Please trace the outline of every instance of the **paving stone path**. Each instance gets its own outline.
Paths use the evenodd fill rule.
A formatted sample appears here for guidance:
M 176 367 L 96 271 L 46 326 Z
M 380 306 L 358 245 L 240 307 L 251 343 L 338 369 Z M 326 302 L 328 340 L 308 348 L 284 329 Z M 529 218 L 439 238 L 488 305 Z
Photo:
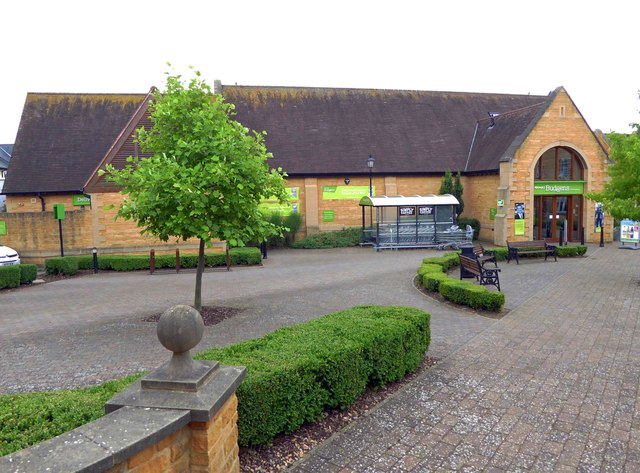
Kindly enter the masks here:
M 640 325 L 640 254 L 610 245 L 603 249 L 591 247 L 588 258 L 557 263 L 566 269 L 565 273 L 534 277 L 527 283 L 541 288 L 523 297 L 505 318 L 489 326 L 427 372 L 418 380 L 363 418 L 330 439 L 291 468 L 293 472 L 507 471 L 640 471 Z M 516 267 L 523 273 L 550 267 L 556 264 L 527 262 Z

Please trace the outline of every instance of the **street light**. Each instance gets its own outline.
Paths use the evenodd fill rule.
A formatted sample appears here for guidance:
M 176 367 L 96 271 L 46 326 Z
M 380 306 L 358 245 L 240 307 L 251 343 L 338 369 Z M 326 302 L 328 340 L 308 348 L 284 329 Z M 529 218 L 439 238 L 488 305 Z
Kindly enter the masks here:
M 372 197 L 372 170 L 374 166 L 375 158 L 371 155 L 370 154 L 367 160 L 367 166 L 369 169 L 370 184 L 369 187 L 369 196 Z

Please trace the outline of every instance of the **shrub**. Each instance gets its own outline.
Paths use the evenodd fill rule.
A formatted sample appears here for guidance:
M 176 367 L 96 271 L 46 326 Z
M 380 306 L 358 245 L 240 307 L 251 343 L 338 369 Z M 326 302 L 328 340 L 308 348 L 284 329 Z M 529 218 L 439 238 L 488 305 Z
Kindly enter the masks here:
M 59 435 L 96 419 L 104 415 L 104 404 L 117 393 L 141 375 L 135 375 L 115 381 L 107 382 L 99 386 L 76 390 L 4 395 L 0 396 L 0 457 Z
M 454 251 L 452 252 L 448 252 L 441 256 L 437 257 L 430 257 L 423 259 L 423 263 L 432 264 L 437 264 L 441 266 L 443 272 L 447 272 L 451 268 L 459 265 L 459 251 Z
M 449 278 L 445 281 L 442 281 L 439 286 L 439 293 L 448 300 L 477 309 L 481 309 L 493 311 L 499 311 L 506 301 L 503 292 L 496 292 L 488 291 L 485 287 L 474 284 L 471 282 Z
M 50 258 L 45 261 L 45 269 L 48 274 L 58 275 L 59 274 L 72 275 L 76 274 L 79 268 L 78 265 L 78 260 L 74 257 L 56 257 L 54 258 Z
M 438 292 L 441 282 L 451 279 L 444 273 L 440 272 L 441 273 L 431 273 L 424 275 L 423 280 L 423 286 L 428 290 L 432 292 Z
M 37 277 L 37 273 L 38 269 L 37 265 L 33 264 L 19 264 L 20 272 L 20 284 L 29 284 L 33 282 Z
M 423 284 L 423 277 L 428 274 L 433 273 L 442 274 L 442 266 L 438 264 L 433 264 L 425 263 L 417 270 L 419 284 Z
M 0 289 L 5 288 L 14 288 L 20 286 L 20 265 L 12 265 L 10 266 L 0 266 Z
M 557 249 L 557 253 L 558 257 L 569 257 L 584 256 L 587 251 L 587 246 L 579 245 L 577 246 L 559 246 Z
M 302 216 L 298 213 L 294 213 L 284 216 L 277 212 L 271 212 L 267 218 L 267 221 L 279 227 L 284 227 L 282 236 L 278 235 L 274 235 L 268 239 L 267 244 L 270 247 L 279 247 L 290 246 L 293 241 L 296 232 L 300 229 L 302 222 Z
M 457 225 L 461 228 L 466 228 L 466 225 L 470 225 L 473 229 L 473 240 L 478 240 L 481 228 L 481 225 L 479 220 L 475 218 L 471 218 L 459 217 L 457 220 Z
M 242 365 L 247 367 L 247 377 L 237 390 L 239 415 L 239 444 L 244 445 L 269 444 L 277 433 L 294 431 L 305 422 L 318 420 L 326 407 L 346 407 L 361 395 L 368 385 L 378 386 L 399 379 L 419 366 L 430 343 L 429 314 L 414 308 L 400 307 L 362 307 L 339 312 L 306 323 L 277 330 L 259 339 L 251 340 L 222 348 L 213 348 L 197 356 L 201 359 L 214 359 L 226 365 Z
M 357 246 L 361 243 L 361 228 L 357 227 L 352 228 L 345 228 L 341 230 L 323 232 L 311 235 L 304 239 L 291 244 L 291 248 L 308 249 L 320 249 Z

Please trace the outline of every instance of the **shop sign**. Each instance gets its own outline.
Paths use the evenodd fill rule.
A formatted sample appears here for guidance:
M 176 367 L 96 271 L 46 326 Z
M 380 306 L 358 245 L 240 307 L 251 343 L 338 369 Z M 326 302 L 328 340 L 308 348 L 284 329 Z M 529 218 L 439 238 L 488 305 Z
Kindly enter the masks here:
M 519 220 L 514 220 L 514 235 L 519 236 L 524 236 L 525 234 L 525 222 L 524 218 Z
M 7 229 L 6 222 L 4 221 L 0 221 L 0 235 L 7 235 Z
M 418 211 L 419 215 L 427 215 L 429 216 L 434 215 L 434 206 L 420 206 L 419 208 L 418 206 Z
M 299 203 L 291 203 L 293 204 L 286 203 L 282 204 L 275 202 L 263 202 L 259 204 L 259 208 L 271 213 L 277 213 L 283 216 L 287 216 L 292 214 L 299 213 Z
M 416 208 L 414 207 L 398 207 L 398 212 L 400 216 L 415 216 L 415 212 Z
M 322 191 L 322 200 L 358 200 L 365 196 L 369 196 L 369 186 L 323 186 Z M 372 193 L 375 197 L 375 185 L 372 189 Z
M 577 194 L 580 195 L 584 193 L 584 181 L 536 181 L 534 184 L 534 195 L 573 195 Z
M 640 222 L 629 220 L 622 220 L 620 223 L 620 241 L 624 243 L 632 243 L 636 244 L 640 242 Z
M 84 206 L 91 205 L 91 200 L 89 196 L 85 196 L 85 195 L 80 194 L 78 195 L 73 195 L 72 198 L 72 204 L 75 206 Z
M 335 211 L 333 210 L 323 210 L 323 222 L 333 222 L 335 218 Z

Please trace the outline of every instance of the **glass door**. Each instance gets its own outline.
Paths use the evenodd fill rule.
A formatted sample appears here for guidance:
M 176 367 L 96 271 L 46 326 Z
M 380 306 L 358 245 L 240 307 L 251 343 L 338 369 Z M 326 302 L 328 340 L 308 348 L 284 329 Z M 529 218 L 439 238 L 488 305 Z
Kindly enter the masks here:
M 567 226 L 567 237 L 568 241 L 580 241 L 580 231 L 582 223 L 582 196 L 574 195 L 576 196 L 538 196 L 535 198 L 534 219 L 534 238 L 558 242 L 562 239 L 564 242 L 564 237 L 563 233 L 565 225 Z

